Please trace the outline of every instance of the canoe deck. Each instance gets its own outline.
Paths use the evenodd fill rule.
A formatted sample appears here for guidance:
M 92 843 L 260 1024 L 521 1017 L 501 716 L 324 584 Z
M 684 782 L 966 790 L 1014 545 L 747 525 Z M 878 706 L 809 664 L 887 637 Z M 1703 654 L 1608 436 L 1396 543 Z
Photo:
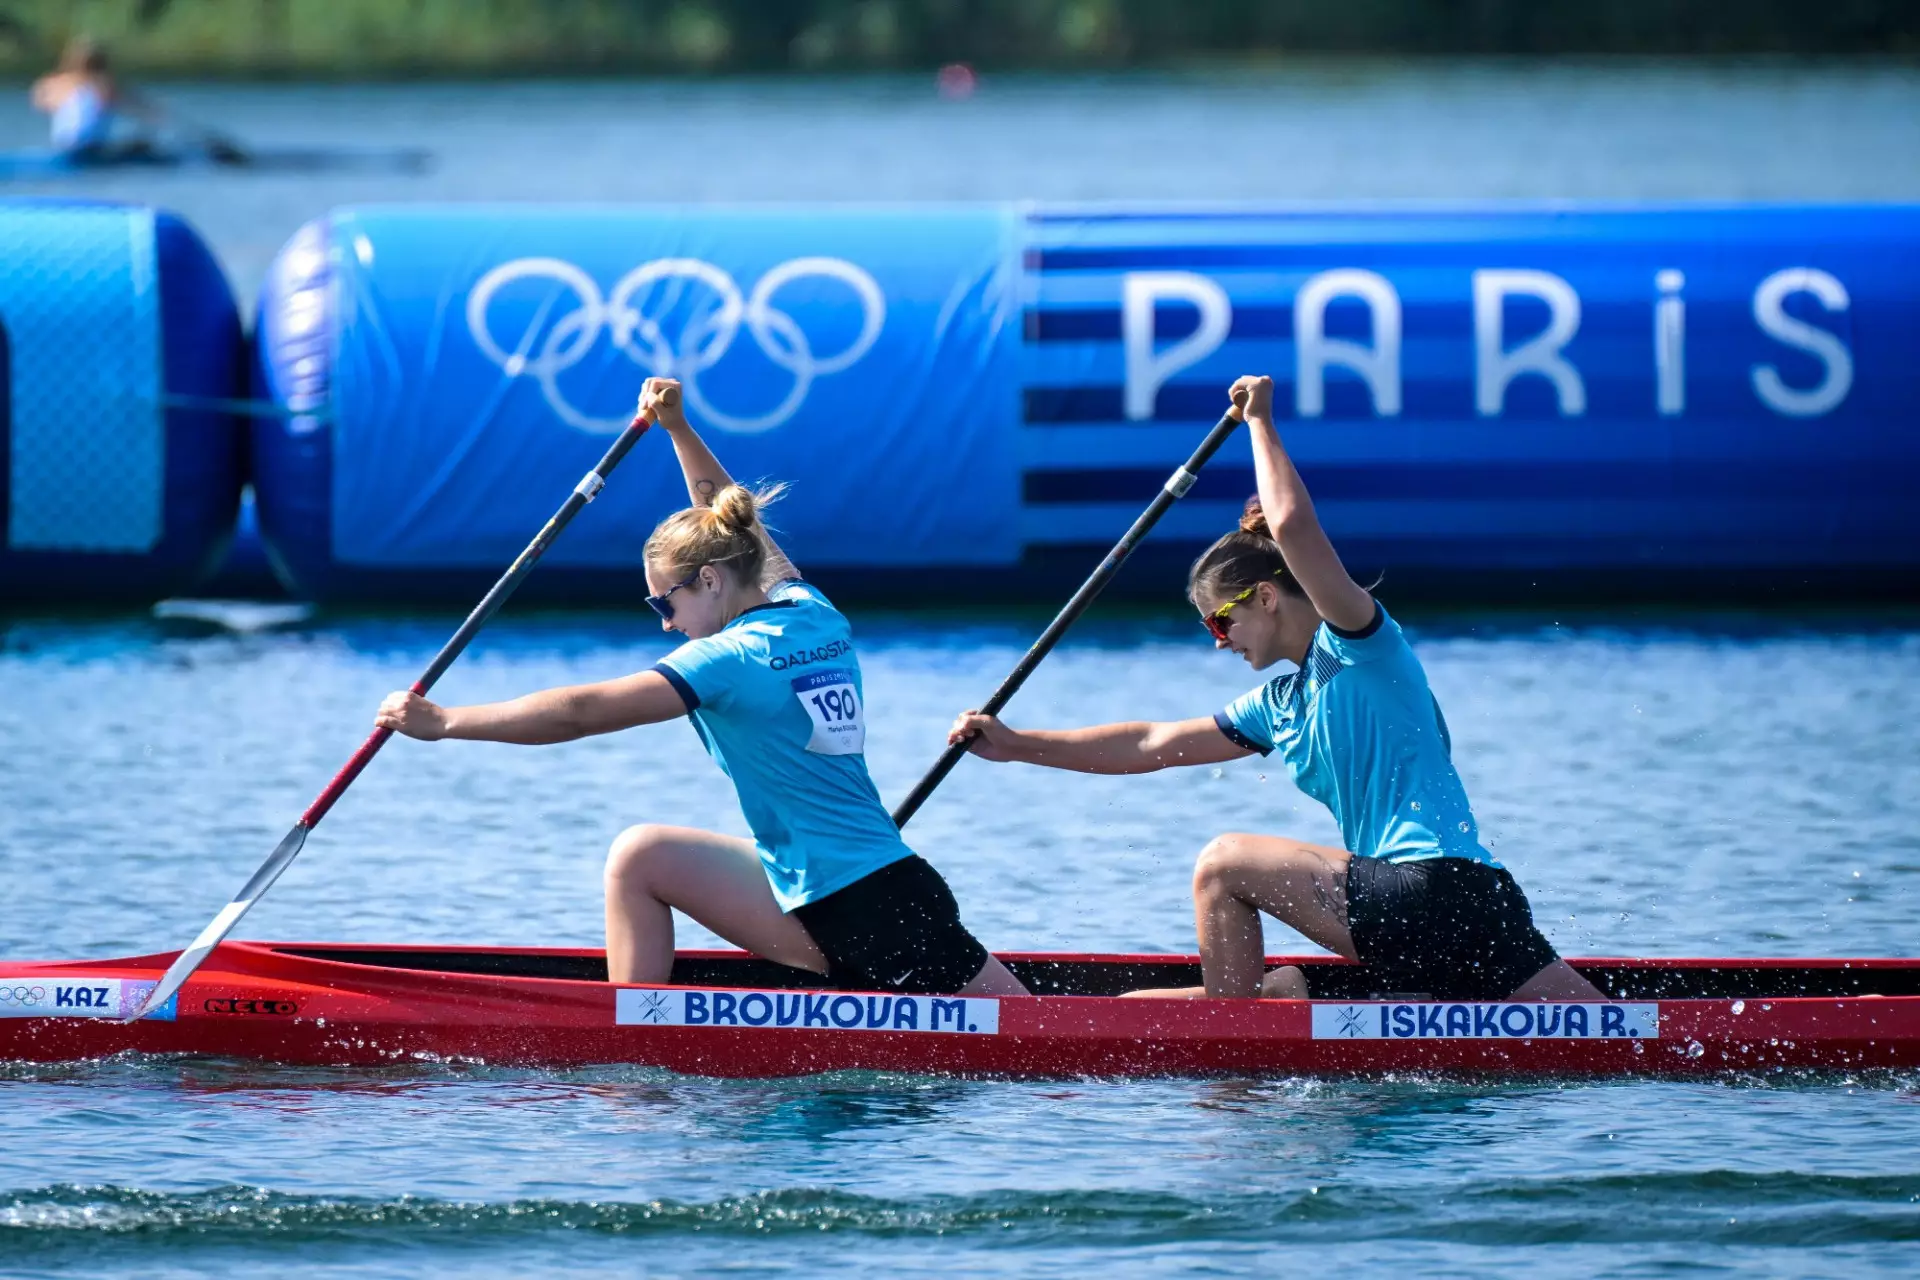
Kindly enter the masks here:
M 137 1051 L 323 1065 L 465 1062 L 554 1067 L 630 1063 L 701 1075 L 765 1077 L 857 1069 L 1009 1077 L 1307 1074 L 1680 1075 L 1920 1067 L 1920 960 L 1573 959 L 1611 1000 L 1592 1004 L 1435 1001 L 1417 993 L 1380 991 L 1366 967 L 1323 957 L 1273 959 L 1306 968 L 1313 1001 L 1118 1000 L 1125 990 L 1199 983 L 1196 957 L 1011 953 L 1000 957 L 1035 995 L 997 1000 L 822 991 L 815 976 L 736 952 L 680 952 L 668 986 L 611 986 L 599 950 L 232 942 L 221 945 L 162 1014 L 128 1026 L 118 1020 L 151 990 L 173 954 L 91 962 L 0 963 L 0 1061 L 62 1061 Z

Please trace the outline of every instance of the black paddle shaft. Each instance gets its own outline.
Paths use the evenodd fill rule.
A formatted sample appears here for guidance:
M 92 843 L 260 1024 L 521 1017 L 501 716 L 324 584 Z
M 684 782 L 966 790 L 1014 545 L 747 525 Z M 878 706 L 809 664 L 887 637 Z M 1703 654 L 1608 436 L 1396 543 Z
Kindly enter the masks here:
M 576 486 L 560 508 L 477 605 L 409 690 L 424 697 L 528 576 L 541 556 L 583 507 L 593 500 L 604 486 L 609 475 L 652 424 L 638 414 Z M 376 728 L 298 821 L 300 826 L 311 830 L 322 818 L 392 736 L 393 729 Z M 270 866 L 262 868 L 262 891 L 280 874 Z
M 596 497 L 615 468 L 652 424 L 638 415 L 615 440 L 597 464 L 582 479 L 557 512 L 472 611 L 459 629 L 438 653 L 415 687 L 423 695 L 440 677 L 532 571 L 534 565 L 579 511 Z
M 1223 416 L 1186 462 L 1172 473 L 1156 497 L 1058 614 L 1012 672 L 980 709 L 983 714 L 998 715 L 1026 680 L 1117 573 L 1122 565 L 1157 523 L 1166 511 L 1190 490 L 1199 473 L 1241 421 L 1232 410 Z M 897 826 L 904 827 L 969 749 L 966 742 L 951 744 L 892 815 Z

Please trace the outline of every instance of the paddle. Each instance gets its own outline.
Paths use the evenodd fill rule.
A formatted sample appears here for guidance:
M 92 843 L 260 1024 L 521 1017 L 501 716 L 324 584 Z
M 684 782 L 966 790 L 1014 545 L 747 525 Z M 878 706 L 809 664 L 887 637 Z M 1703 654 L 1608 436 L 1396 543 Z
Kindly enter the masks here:
M 1185 495 L 1203 468 L 1240 422 L 1237 408 L 1224 415 L 1185 463 L 1174 471 L 1152 502 L 1078 590 L 980 710 L 983 714 L 997 715 L 1067 631 L 1116 574 L 1124 562 L 1173 503 Z M 892 815 L 897 826 L 903 827 L 968 751 L 967 742 L 951 744 Z
M 307 836 L 392 736 L 391 729 L 378 728 L 368 737 L 229 904 L 224 907 L 168 969 L 157 986 L 127 1022 L 136 1021 L 171 997 L 299 854 Z M 562 506 L 483 598 L 410 689 L 417 694 L 426 694 L 534 568 L 536 562 L 578 512 L 598 494 L 610 474 L 652 423 L 637 414 L 591 471 L 578 484 Z

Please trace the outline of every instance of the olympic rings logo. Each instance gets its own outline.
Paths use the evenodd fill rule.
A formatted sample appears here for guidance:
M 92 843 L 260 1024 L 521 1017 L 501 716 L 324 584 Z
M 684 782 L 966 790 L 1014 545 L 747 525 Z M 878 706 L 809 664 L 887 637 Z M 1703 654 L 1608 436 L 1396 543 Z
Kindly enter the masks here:
M 5 987 L 0 985 L 0 1004 L 38 1005 L 45 1001 L 48 989 L 38 986 L 29 987 L 25 986 Z
M 522 258 L 496 267 L 479 280 L 468 297 L 466 317 L 469 330 L 480 351 L 510 377 L 534 377 L 555 414 L 575 429 L 615 434 L 626 426 L 630 416 L 595 417 L 573 406 L 559 386 L 559 376 L 582 362 L 604 331 L 620 351 L 650 375 L 679 378 L 688 406 L 714 426 L 738 433 L 760 433 L 785 423 L 800 408 L 816 379 L 850 368 L 873 348 L 886 319 L 885 295 L 870 273 L 843 259 L 816 256 L 792 259 L 767 271 L 745 295 L 731 275 L 717 265 L 694 258 L 664 258 L 646 262 L 623 276 L 604 297 L 594 279 L 574 264 L 553 258 Z M 792 386 L 772 409 L 757 415 L 734 414 L 713 405 L 698 378 L 726 355 L 743 328 L 767 360 L 792 377 Z M 862 312 L 861 328 L 852 341 L 836 353 L 819 354 L 794 316 L 775 305 L 775 294 L 805 277 L 844 283 L 857 296 Z M 510 282 L 549 279 L 571 292 L 577 305 L 561 319 L 547 324 L 552 304 L 542 305 L 510 350 L 489 326 L 489 310 L 498 292 Z M 685 323 L 676 340 L 670 340 L 661 321 L 645 312 L 654 285 L 683 280 L 712 292 L 718 303 Z M 682 291 L 669 289 L 669 304 Z

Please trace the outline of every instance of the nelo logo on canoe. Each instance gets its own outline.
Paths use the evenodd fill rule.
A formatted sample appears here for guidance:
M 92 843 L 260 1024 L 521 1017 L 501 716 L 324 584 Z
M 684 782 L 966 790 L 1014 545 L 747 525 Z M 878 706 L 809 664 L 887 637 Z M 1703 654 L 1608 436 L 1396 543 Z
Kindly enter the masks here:
M 208 998 L 202 1003 L 205 1013 L 221 1015 L 252 1015 L 291 1016 L 298 1012 L 297 1002 L 284 999 L 228 998 Z

